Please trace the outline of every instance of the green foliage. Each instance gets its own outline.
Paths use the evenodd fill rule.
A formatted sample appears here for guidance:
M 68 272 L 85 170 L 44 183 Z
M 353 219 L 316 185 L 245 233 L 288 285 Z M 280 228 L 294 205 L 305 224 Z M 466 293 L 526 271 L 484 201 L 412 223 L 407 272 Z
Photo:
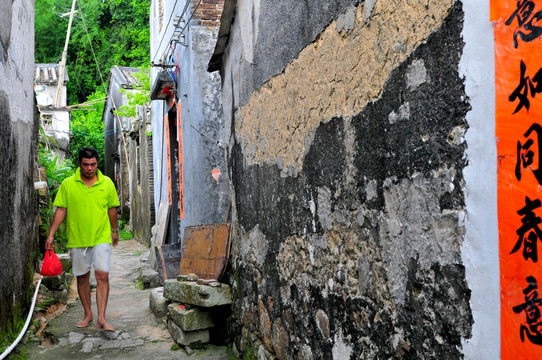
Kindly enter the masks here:
M 70 129 L 73 135 L 69 146 L 71 153 L 71 165 L 74 170 L 78 167 L 78 150 L 87 146 L 93 146 L 98 152 L 100 156 L 98 166 L 103 172 L 104 166 L 104 124 L 102 120 L 103 110 L 105 102 L 105 93 L 98 90 L 88 97 L 88 101 L 94 104 L 83 108 L 86 110 L 76 111 L 72 111 L 72 116 L 70 124 Z
M 40 145 L 39 156 L 39 163 L 46 170 L 49 193 L 49 198 L 47 202 L 39 202 L 40 221 L 40 234 L 45 237 L 49 231 L 53 216 L 53 203 L 61 183 L 66 178 L 74 174 L 74 170 L 68 165 L 69 161 L 67 160 L 59 161 L 57 156 L 52 153 L 50 149 L 45 148 L 44 146 Z M 57 244 L 55 251 L 59 253 L 67 252 L 67 231 L 64 222 L 55 233 L 58 246 Z
M 119 110 L 115 110 L 115 114 L 125 117 L 135 117 L 137 114 L 137 108 L 145 104 L 150 102 L 150 68 L 144 68 L 137 72 L 132 75 L 139 81 L 139 86 L 135 87 L 134 91 L 128 91 L 124 88 L 119 91 L 126 94 L 127 98 L 128 104 L 120 107 Z
M 123 229 L 119 231 L 119 240 L 129 240 L 133 238 L 131 232 Z
M 53 202 L 59 187 L 63 180 L 70 176 L 74 174 L 73 170 L 68 164 L 67 160 L 60 161 L 57 155 L 54 155 L 51 151 L 46 149 L 42 147 L 39 152 L 39 162 L 46 170 L 47 177 L 48 181 L 48 187 L 51 200 Z
M 150 63 L 149 45 L 150 41 L 149 18 L 150 0 L 110 0 L 106 1 L 86 0 L 78 0 L 76 7 L 77 12 L 73 21 L 67 56 L 67 67 L 70 80 L 68 84 L 68 93 L 70 104 L 85 102 L 88 95 L 94 93 L 99 87 L 103 91 L 111 67 L 115 65 L 139 67 L 146 66 Z M 57 63 L 61 56 L 66 38 L 69 16 L 62 17 L 58 15 L 70 12 L 72 0 L 36 0 L 36 29 L 35 38 L 37 63 Z
M 11 320 L 8 320 L 6 324 L 2 324 L 2 332 L 0 332 L 0 354 L 4 352 L 15 340 L 24 326 L 25 322 L 23 318 L 21 309 L 16 305 L 12 312 L 12 316 Z

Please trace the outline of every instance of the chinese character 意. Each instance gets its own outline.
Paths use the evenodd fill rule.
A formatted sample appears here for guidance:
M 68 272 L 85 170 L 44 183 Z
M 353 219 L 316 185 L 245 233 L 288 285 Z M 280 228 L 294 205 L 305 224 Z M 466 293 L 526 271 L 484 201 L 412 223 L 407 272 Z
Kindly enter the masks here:
M 524 310 L 526 317 L 526 322 L 520 325 L 520 338 L 523 343 L 525 340 L 525 334 L 529 341 L 537 345 L 542 345 L 542 322 L 540 321 L 541 315 L 540 307 L 542 304 L 542 299 L 538 298 L 538 291 L 537 280 L 532 276 L 528 276 L 526 279 L 528 286 L 523 291 L 525 298 L 525 303 L 513 307 L 513 312 L 518 313 Z

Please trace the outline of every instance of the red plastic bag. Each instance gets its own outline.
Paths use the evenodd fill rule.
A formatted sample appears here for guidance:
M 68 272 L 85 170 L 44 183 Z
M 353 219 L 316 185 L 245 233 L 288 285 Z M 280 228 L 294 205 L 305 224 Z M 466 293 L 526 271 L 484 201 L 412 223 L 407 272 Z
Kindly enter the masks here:
M 46 276 L 53 276 L 60 275 L 63 271 L 62 265 L 60 261 L 52 248 L 46 251 L 43 262 L 41 271 L 41 275 Z

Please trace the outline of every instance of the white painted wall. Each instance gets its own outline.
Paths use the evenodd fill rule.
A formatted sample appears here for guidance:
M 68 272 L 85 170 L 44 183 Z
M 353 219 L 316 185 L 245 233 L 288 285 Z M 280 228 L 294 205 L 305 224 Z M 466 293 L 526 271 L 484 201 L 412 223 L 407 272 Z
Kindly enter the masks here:
M 466 268 L 466 275 L 471 294 L 471 306 L 474 319 L 472 338 L 463 341 L 465 359 L 480 360 L 492 360 L 500 358 L 500 302 L 497 203 L 497 157 L 495 135 L 495 87 L 493 27 L 489 19 L 489 0 L 471 0 L 462 2 L 465 15 L 463 35 L 465 46 L 459 72 L 465 77 L 466 90 L 472 109 L 467 115 L 469 128 L 466 134 L 468 165 L 464 171 L 467 214 L 466 221 L 466 236 L 461 255 Z

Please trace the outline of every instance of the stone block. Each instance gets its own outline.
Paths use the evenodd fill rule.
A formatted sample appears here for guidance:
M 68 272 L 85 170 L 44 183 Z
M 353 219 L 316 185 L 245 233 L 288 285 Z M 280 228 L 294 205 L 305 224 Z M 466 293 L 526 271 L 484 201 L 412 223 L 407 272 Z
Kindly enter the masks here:
M 67 288 L 67 285 L 66 274 L 64 271 L 62 274 L 54 276 L 44 276 L 42 280 L 42 283 L 47 289 L 52 290 L 62 290 Z
M 160 286 L 160 278 L 158 272 L 150 268 L 143 268 L 141 271 L 140 279 L 142 284 L 144 288 L 156 288 Z
M 166 315 L 168 311 L 168 301 L 163 295 L 164 287 L 159 287 L 153 289 L 150 294 L 150 298 L 149 302 L 150 304 L 150 308 L 154 315 L 158 317 L 162 317 Z
M 186 346 L 196 343 L 200 343 L 205 344 L 210 342 L 210 337 L 208 329 L 193 331 L 184 331 L 171 320 L 168 320 L 168 329 L 171 335 L 175 342 L 181 345 Z
M 164 283 L 164 296 L 168 299 L 181 303 L 204 307 L 210 307 L 231 304 L 232 300 L 231 291 L 230 286 L 223 284 L 219 287 L 213 287 L 205 285 L 201 285 L 194 282 L 171 280 L 166 280 Z
M 64 254 L 57 254 L 57 256 L 59 259 L 62 265 L 63 271 L 65 272 L 69 272 L 72 267 L 71 263 L 71 259 L 68 253 Z
M 210 312 L 203 310 L 200 308 L 194 307 L 190 309 L 184 308 L 186 307 L 181 308 L 181 305 L 177 303 L 173 303 L 168 306 L 170 316 L 174 323 L 179 326 L 182 330 L 187 331 L 193 331 L 210 328 L 214 327 Z

